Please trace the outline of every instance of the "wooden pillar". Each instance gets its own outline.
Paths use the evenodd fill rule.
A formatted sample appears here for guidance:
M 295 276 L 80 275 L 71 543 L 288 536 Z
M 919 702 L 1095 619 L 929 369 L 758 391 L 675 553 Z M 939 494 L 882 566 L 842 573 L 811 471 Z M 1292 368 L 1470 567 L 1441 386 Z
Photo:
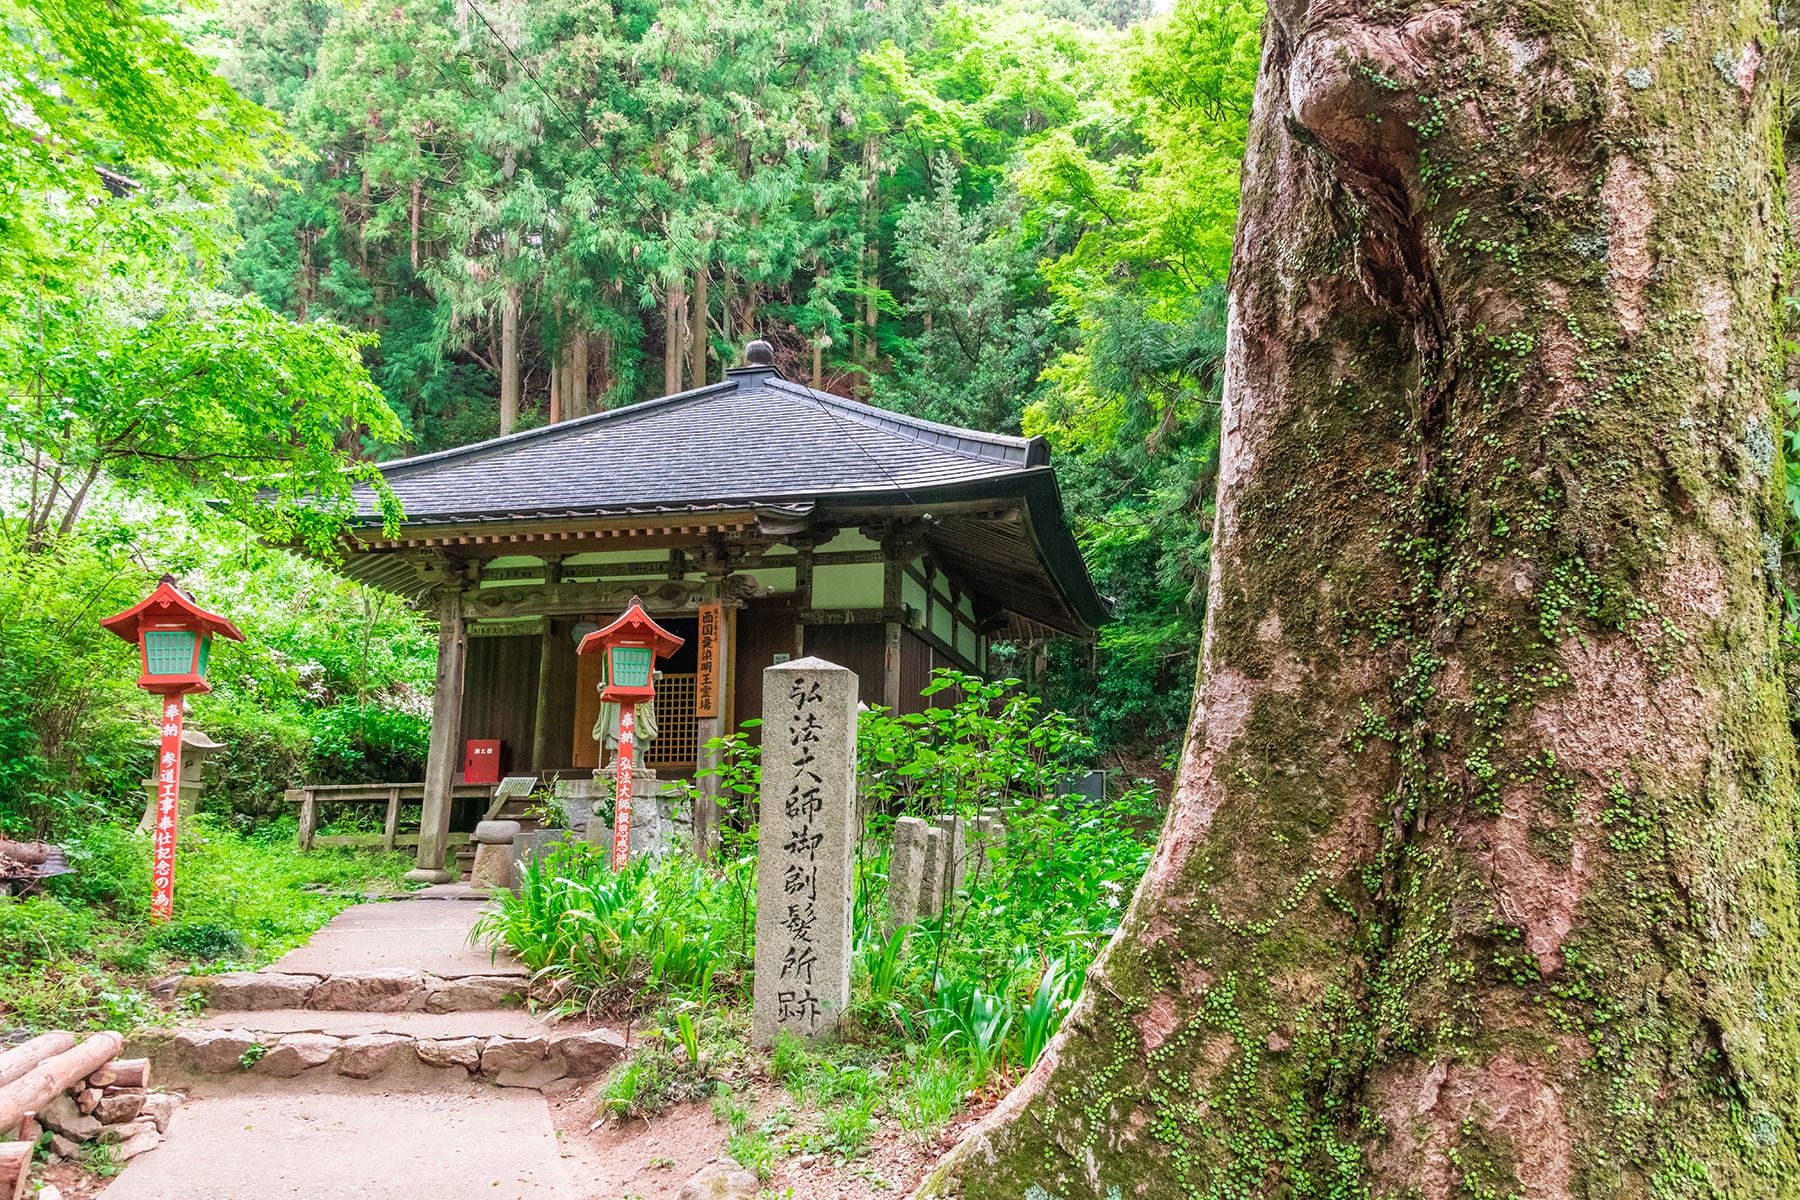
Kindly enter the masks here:
M 726 610 L 721 609 L 717 630 L 715 686 L 717 691 L 712 708 L 716 716 L 696 718 L 697 767 L 699 790 L 693 813 L 694 851 L 702 859 L 710 858 L 718 847 L 723 814 L 719 804 L 720 782 L 716 776 L 703 774 L 720 766 L 720 753 L 706 744 L 728 731 L 728 708 L 732 674 L 729 666 L 734 649 Z M 723 575 L 710 572 L 702 598 L 702 604 L 720 604 L 723 593 Z
M 432 720 L 416 868 L 407 878 L 435 883 L 452 881 L 455 874 L 445 869 L 454 782 L 460 745 L 460 731 L 467 640 L 460 579 L 446 582 L 439 604 L 439 637 Z
M 796 542 L 796 602 L 797 606 L 794 635 L 793 652 L 795 658 L 805 657 L 805 628 L 804 613 L 814 607 L 813 594 L 814 548 L 811 540 Z
M 553 650 L 555 641 L 553 621 L 546 616 L 540 636 L 531 761 L 533 771 L 540 774 L 551 766 L 549 762 L 551 738 L 549 715 L 554 696 Z
M 882 702 L 891 715 L 899 715 L 901 692 L 900 665 L 901 661 L 902 625 L 899 620 L 891 619 L 885 623 Z M 884 559 L 883 607 L 891 614 L 900 612 L 903 594 L 902 581 L 904 564 L 900 556 L 900 549 L 895 543 L 883 543 Z
M 401 788 L 397 785 L 389 789 L 384 824 L 383 849 L 391 852 L 395 847 L 397 837 L 399 816 L 402 804 Z
M 318 823 L 318 805 L 315 793 L 311 788 L 301 790 L 299 823 L 297 838 L 298 849 L 303 852 L 312 850 Z
M 541 773 L 553 765 L 549 762 L 552 731 L 548 716 L 554 700 L 554 674 L 555 622 L 546 615 L 540 637 L 538 670 L 532 742 L 531 770 Z M 545 586 L 552 587 L 560 583 L 561 555 L 545 554 L 543 558 Z

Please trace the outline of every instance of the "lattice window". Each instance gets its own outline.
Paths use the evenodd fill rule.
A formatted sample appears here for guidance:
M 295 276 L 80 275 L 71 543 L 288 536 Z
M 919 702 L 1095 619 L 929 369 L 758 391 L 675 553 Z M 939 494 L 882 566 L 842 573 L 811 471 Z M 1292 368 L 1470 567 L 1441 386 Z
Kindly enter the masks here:
M 147 631 L 144 636 L 148 672 L 153 675 L 186 675 L 193 667 L 193 653 L 196 634 L 189 631 Z
M 685 674 L 664 673 L 656 682 L 655 700 L 658 731 L 657 740 L 651 744 L 644 758 L 651 768 L 692 768 L 697 761 L 696 688 L 697 676 L 691 673 Z

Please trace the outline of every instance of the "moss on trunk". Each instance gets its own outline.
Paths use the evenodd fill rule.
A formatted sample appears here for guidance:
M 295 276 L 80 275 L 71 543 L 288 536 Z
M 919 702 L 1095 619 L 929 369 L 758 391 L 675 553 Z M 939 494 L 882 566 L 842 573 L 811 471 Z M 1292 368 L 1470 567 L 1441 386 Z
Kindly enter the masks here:
M 1783 474 L 1776 443 L 1784 232 L 1779 114 L 1765 54 L 1776 38 L 1764 3 L 1358 5 L 1276 0 L 1267 24 L 1238 238 L 1215 563 L 1199 700 L 1175 800 L 1152 869 L 1053 1050 L 1011 1098 L 940 1164 L 918 1195 L 999 1198 L 1786 1196 L 1800 1183 L 1800 928 L 1797 924 L 1795 761 L 1775 652 Z

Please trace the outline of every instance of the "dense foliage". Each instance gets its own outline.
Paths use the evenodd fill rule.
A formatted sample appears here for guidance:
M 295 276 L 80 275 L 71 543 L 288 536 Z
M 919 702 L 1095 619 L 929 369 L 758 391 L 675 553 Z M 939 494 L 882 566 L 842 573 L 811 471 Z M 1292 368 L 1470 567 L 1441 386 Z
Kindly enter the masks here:
M 227 192 L 257 177 L 267 154 L 290 147 L 275 115 L 241 98 L 160 18 L 138 9 L 71 0 L 4 6 L 8 36 L 0 41 L 0 67 L 9 81 L 0 188 L 8 199 L 0 223 L 0 382 L 8 397 L 0 412 L 0 463 L 25 549 L 36 551 L 74 533 L 89 502 L 106 486 L 177 503 L 206 499 L 275 537 L 325 545 L 354 479 L 374 477 L 366 463 L 346 472 L 346 451 L 364 437 L 389 444 L 402 428 L 371 383 L 359 354 L 364 338 L 332 324 L 290 322 L 256 298 L 223 291 L 220 267 L 233 238 Z
M 188 520 L 159 508 L 108 502 L 98 508 L 80 535 L 34 553 L 0 538 L 0 772 L 0 831 L 14 837 L 63 836 L 97 821 L 138 819 L 155 748 L 154 707 L 136 687 L 136 649 L 98 627 L 98 620 L 141 600 L 162 570 L 171 570 L 209 606 L 231 614 L 256 636 L 243 643 L 218 643 L 212 666 L 213 693 L 193 698 L 190 723 L 225 745 L 207 765 L 208 804 L 224 811 L 269 812 L 297 781 L 344 782 L 422 774 L 435 639 L 420 617 L 394 598 L 354 586 L 321 566 L 260 544 L 232 521 L 216 519 Z

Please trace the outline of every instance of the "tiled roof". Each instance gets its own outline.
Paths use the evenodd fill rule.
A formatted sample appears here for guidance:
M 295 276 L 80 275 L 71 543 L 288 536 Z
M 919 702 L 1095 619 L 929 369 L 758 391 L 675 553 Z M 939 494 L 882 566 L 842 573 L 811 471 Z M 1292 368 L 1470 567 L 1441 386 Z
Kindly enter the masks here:
M 734 368 L 721 383 L 464 447 L 382 465 L 380 471 L 405 510 L 401 528 L 560 519 L 575 520 L 685 514 L 748 508 L 797 514 L 989 498 L 1018 504 L 1024 520 L 989 528 L 983 521 L 952 518 L 934 526 L 927 540 L 968 579 L 1009 610 L 1037 623 L 1074 633 L 1092 630 L 1107 618 L 1067 525 L 1045 441 L 959 429 L 882 410 L 790 383 L 769 367 Z M 369 488 L 356 489 L 361 521 L 378 522 Z
M 991 480 L 1046 464 L 1042 441 L 962 430 L 876 409 L 788 382 L 768 368 L 741 368 L 722 383 L 448 451 L 385 464 L 380 470 L 403 505 L 406 524 L 651 510 L 921 491 Z M 361 513 L 373 514 L 366 487 L 359 495 Z

